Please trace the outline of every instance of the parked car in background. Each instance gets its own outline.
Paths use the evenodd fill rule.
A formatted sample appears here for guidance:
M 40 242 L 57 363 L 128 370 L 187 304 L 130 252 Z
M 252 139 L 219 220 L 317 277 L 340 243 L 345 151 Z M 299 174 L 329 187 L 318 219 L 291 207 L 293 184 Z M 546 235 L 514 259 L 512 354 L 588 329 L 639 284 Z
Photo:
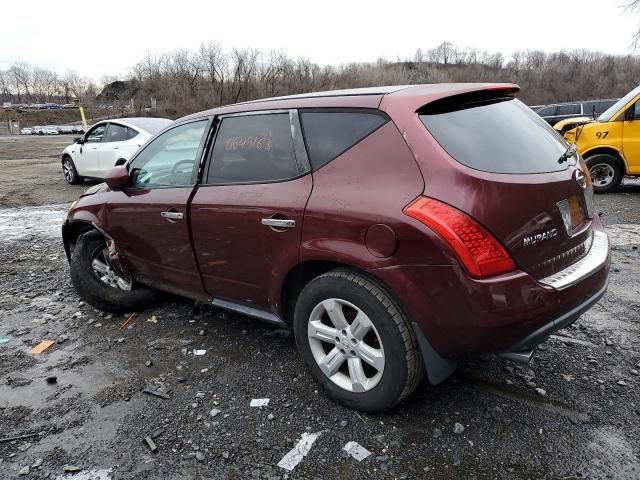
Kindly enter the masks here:
M 32 134 L 37 135 L 45 135 L 45 127 L 43 126 L 35 126 L 33 127 L 32 128 Z
M 437 84 L 324 92 L 243 103 L 189 115 L 164 129 L 125 163 L 106 172 L 106 183 L 91 188 L 71 207 L 63 228 L 63 240 L 70 263 L 71 279 L 82 299 L 96 308 L 112 312 L 139 312 L 162 298 L 156 288 L 284 326 L 292 325 L 300 356 L 311 374 L 330 397 L 349 407 L 371 412 L 389 409 L 411 393 L 426 374 L 431 383 L 438 384 L 454 371 L 453 357 L 470 354 L 501 353 L 516 361 L 528 362 L 535 348 L 552 333 L 571 324 L 605 294 L 610 263 L 609 242 L 593 205 L 592 190 L 582 158 L 568 151 L 566 142 L 515 97 L 520 88 L 511 84 Z M 84 147 L 97 134 L 95 126 L 85 137 Z
M 577 150 L 584 158 L 589 168 L 594 187 L 595 193 L 607 193 L 617 188 L 625 175 L 634 176 L 640 176 L 640 86 L 638 86 L 614 104 L 596 119 L 571 119 L 555 126 L 561 132 L 570 143 L 575 143 Z
M 73 126 L 69 125 L 61 125 L 63 126 L 59 126 L 58 129 L 60 134 L 69 134 L 78 133 L 74 131 L 77 129 Z
M 33 133 L 33 129 L 31 128 L 22 128 L 20 131 L 21 135 L 32 135 Z
M 535 110 L 537 114 L 547 121 L 552 126 L 562 120 L 573 117 L 582 116 L 588 116 L 594 118 L 602 113 L 618 100 L 594 100 L 578 102 L 562 103 L 543 106 Z
M 46 135 L 58 135 L 59 133 L 58 128 L 59 127 L 50 125 L 48 126 L 43 127 L 43 133 Z
M 69 184 L 76 184 L 82 182 L 85 178 L 98 179 L 104 179 L 108 170 L 118 162 L 123 163 L 131 157 L 135 151 L 155 134 L 173 122 L 163 118 L 124 118 L 99 122 L 89 128 L 86 134 L 79 138 L 71 145 L 65 148 L 62 157 L 62 165 L 64 177 Z

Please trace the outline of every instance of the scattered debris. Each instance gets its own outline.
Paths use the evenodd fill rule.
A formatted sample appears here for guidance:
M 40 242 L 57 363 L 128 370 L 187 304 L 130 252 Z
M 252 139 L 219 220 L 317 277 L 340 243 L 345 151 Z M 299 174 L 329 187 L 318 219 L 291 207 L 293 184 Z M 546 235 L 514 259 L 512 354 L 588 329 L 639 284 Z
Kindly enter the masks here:
M 221 410 L 213 408 L 210 412 L 210 416 L 214 417 L 221 413 Z
M 453 430 L 455 434 L 461 434 L 465 431 L 465 427 L 463 425 L 459 423 L 455 423 L 454 426 L 454 430 Z
M 277 466 L 291 472 L 309 452 L 315 442 L 322 432 L 317 432 L 315 433 L 302 433 L 301 439 L 292 450 L 289 451 L 280 461 Z
M 537 394 L 539 394 L 541 396 L 546 396 L 547 393 L 546 390 L 545 390 L 541 388 L 536 388 L 535 390 Z
M 629 384 L 623 380 L 619 380 L 617 383 L 618 385 L 622 386 L 626 386 Z
M 150 451 L 154 453 L 157 452 L 157 447 L 156 445 L 150 436 L 148 436 L 144 438 L 144 439 Z
M 372 453 L 363 447 L 358 443 L 354 441 L 349 441 L 343 448 L 344 452 L 345 451 L 355 459 L 358 461 L 362 461 L 372 454 Z
M 74 465 L 71 465 L 67 464 L 63 466 L 63 469 L 64 471 L 69 473 L 78 472 L 82 470 L 81 468 Z
M 265 398 L 262 399 L 252 399 L 250 402 L 250 407 L 259 407 L 268 406 L 271 399 Z
M 43 458 L 37 458 L 31 467 L 31 468 L 36 469 L 42 466 L 44 462 Z
M 18 473 L 19 476 L 24 476 L 29 475 L 30 471 L 30 467 L 29 466 L 25 466 L 21 468 Z
M 57 376 L 50 376 L 45 378 L 47 384 L 53 384 L 57 383 Z
M 158 322 L 158 321 L 155 315 L 152 316 L 146 320 L 148 322 L 157 324 Z
M 193 352 L 194 355 L 197 356 L 201 356 L 206 354 L 206 349 L 194 349 Z
M 154 439 L 162 435 L 162 434 L 167 430 L 161 427 L 156 429 L 151 433 L 150 437 L 153 439 Z
M 196 451 L 195 457 L 198 462 L 201 462 L 205 460 L 205 457 L 203 453 L 199 451 L 197 453 Z
M 154 363 L 150 360 L 149 360 L 145 362 L 145 366 L 147 367 L 151 367 L 153 364 Z
M 43 340 L 31 350 L 32 355 L 33 354 L 39 354 L 43 352 L 50 347 L 56 342 L 52 340 Z
M 269 421 L 273 421 L 275 418 L 275 417 L 271 412 L 267 417 L 267 418 Z
M 200 336 L 205 336 L 206 333 L 205 330 L 200 330 L 199 333 Z
M 119 331 L 123 331 L 129 324 L 131 321 L 137 317 L 137 313 L 132 313 L 118 328 Z
M 169 399 L 170 397 L 168 394 L 161 391 L 152 390 L 147 388 L 146 387 L 143 391 L 143 393 L 144 393 L 165 399 Z
M 15 441 L 16 440 L 20 440 L 33 437 L 39 435 L 38 433 L 30 433 L 32 434 L 28 434 L 19 436 L 0 438 L 0 443 L 7 442 Z
M 9 338 L 0 338 L 0 345 L 3 344 L 5 344 L 9 342 L 10 341 Z

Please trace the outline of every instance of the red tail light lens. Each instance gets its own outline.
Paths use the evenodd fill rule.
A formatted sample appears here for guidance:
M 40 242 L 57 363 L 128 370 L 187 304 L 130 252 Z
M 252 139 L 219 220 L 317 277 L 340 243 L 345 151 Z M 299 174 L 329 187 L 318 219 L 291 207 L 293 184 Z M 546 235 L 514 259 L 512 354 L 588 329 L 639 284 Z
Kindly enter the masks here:
M 464 267 L 472 276 L 482 278 L 509 272 L 516 269 L 515 263 L 501 244 L 483 227 L 471 217 L 448 205 L 433 199 L 425 197 L 420 197 L 405 208 L 404 213 L 426 225 L 439 235 L 453 250 Z

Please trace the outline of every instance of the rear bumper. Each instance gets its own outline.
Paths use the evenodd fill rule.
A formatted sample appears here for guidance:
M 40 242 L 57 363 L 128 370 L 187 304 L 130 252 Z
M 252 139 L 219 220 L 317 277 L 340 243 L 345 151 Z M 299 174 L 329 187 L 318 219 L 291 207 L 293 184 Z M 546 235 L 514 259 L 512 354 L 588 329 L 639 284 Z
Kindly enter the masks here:
M 443 357 L 468 354 L 516 352 L 530 349 L 542 342 L 552 333 L 572 323 L 583 313 L 595 304 L 606 292 L 610 266 L 610 252 L 607 240 L 604 250 L 597 251 L 598 262 L 588 261 L 588 268 L 583 267 L 579 276 L 574 276 L 556 288 L 543 283 L 546 279 L 538 281 L 526 273 L 519 271 L 485 280 L 471 279 L 456 265 L 432 266 L 399 266 L 376 269 L 371 271 L 391 289 L 410 317 L 420 328 L 435 351 Z M 595 233 L 604 234 L 598 222 L 594 222 Z

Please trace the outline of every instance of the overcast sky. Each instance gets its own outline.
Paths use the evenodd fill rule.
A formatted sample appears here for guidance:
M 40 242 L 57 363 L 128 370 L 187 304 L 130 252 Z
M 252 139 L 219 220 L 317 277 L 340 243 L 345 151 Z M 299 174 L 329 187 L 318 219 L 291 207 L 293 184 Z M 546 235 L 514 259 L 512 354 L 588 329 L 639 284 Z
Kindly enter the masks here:
M 218 41 L 226 47 L 257 47 L 264 50 L 283 49 L 293 56 L 305 56 L 318 63 L 338 64 L 350 61 L 372 61 L 381 56 L 391 59 L 412 57 L 417 48 L 429 49 L 444 41 L 494 52 L 508 53 L 520 49 L 538 49 L 546 51 L 581 48 L 619 54 L 630 53 L 629 44 L 638 19 L 620 9 L 621 0 L 579 0 L 569 1 L 547 0 L 508 1 L 496 0 L 397 1 L 357 0 L 242 0 L 219 1 L 204 0 L 154 1 L 142 0 L 74 1 L 9 0 L 2 2 L 2 41 L 0 45 L 0 69 L 6 69 L 13 61 L 24 61 L 60 72 L 72 69 L 99 80 L 104 75 L 124 75 L 148 51 L 159 53 L 180 48 L 195 49 L 203 41 Z

